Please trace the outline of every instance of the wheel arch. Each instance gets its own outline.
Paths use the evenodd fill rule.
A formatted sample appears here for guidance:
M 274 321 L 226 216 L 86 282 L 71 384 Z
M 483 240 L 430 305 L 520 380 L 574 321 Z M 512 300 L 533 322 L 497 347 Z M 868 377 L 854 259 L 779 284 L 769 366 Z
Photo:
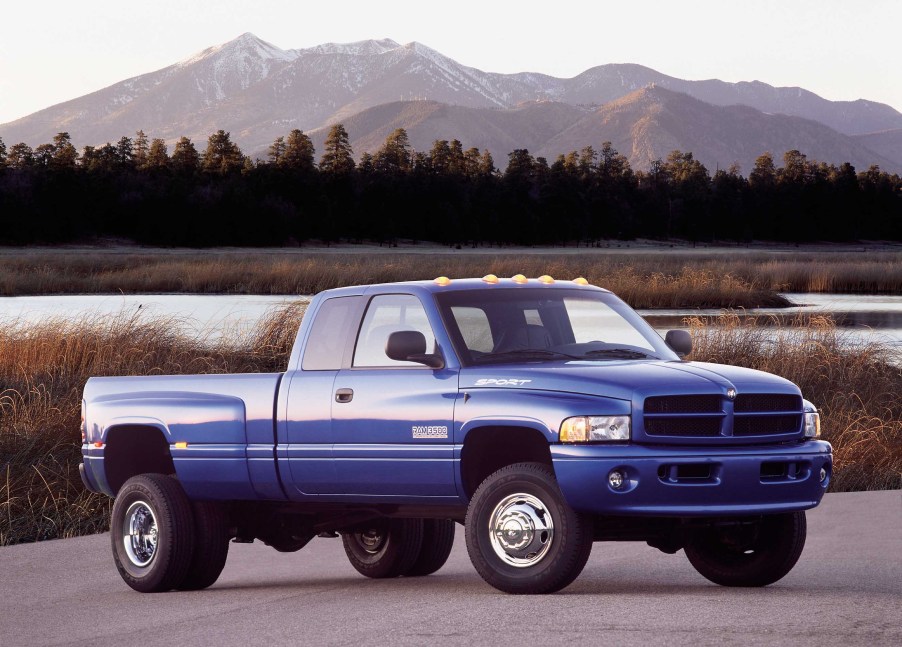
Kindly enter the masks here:
M 466 497 L 470 498 L 483 480 L 496 471 L 510 464 L 525 462 L 535 462 L 545 464 L 554 472 L 549 443 L 546 430 L 524 424 L 507 424 L 489 423 L 468 429 L 461 451 L 460 460 L 460 484 Z
M 114 496 L 128 479 L 139 474 L 152 473 L 174 475 L 176 472 L 165 430 L 153 424 L 128 423 L 113 426 L 107 429 L 105 434 L 104 461 L 104 470 L 107 482 Z

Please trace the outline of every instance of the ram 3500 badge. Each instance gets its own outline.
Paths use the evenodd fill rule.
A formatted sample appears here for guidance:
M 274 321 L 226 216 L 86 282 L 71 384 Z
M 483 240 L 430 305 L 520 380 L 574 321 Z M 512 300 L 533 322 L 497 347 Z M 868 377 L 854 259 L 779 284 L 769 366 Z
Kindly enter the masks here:
M 728 586 L 763 586 L 782 578 L 799 559 L 806 537 L 805 511 L 819 504 L 831 476 L 831 447 L 819 438 L 819 414 L 793 383 L 773 375 L 737 367 L 684 361 L 692 346 L 686 331 L 671 331 L 664 340 L 618 297 L 584 281 L 493 277 L 386 284 L 324 291 L 310 302 L 284 374 L 91 378 L 85 387 L 83 406 L 83 480 L 89 489 L 115 496 L 111 526 L 113 559 L 126 584 L 139 591 L 204 588 L 214 583 L 224 566 L 230 543 L 260 540 L 281 552 L 299 550 L 315 536 L 340 534 L 351 565 L 368 577 L 424 576 L 440 569 L 451 553 L 456 523 L 463 523 L 468 552 L 477 571 L 492 586 L 510 593 L 548 593 L 569 585 L 584 568 L 594 541 L 641 540 L 669 554 L 684 550 L 692 565 L 707 579 Z

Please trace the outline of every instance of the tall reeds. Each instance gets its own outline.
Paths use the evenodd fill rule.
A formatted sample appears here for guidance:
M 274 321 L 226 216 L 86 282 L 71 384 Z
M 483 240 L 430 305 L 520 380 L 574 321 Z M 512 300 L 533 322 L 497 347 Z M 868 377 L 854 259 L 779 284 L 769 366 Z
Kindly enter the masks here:
M 205 252 L 173 250 L 83 253 L 69 252 L 6 252 L 0 256 L 0 295 L 88 293 L 190 293 L 313 294 L 325 289 L 358 284 L 434 278 L 441 274 L 455 279 L 494 273 L 500 276 L 549 274 L 562 280 L 583 276 L 594 284 L 614 290 L 636 308 L 717 307 L 777 307 L 789 304 L 777 292 L 902 293 L 902 252 L 853 253 L 673 252 L 614 251 L 593 249 L 557 253 L 533 252 L 442 250 L 372 253 L 370 248 L 347 248 L 340 251 L 271 251 L 217 250 Z
M 833 321 L 826 317 L 762 318 L 742 318 L 735 314 L 725 314 L 715 318 L 694 318 L 689 320 L 695 347 L 690 359 L 744 366 L 780 375 L 799 385 L 805 398 L 817 406 L 821 414 L 823 438 L 833 444 L 835 468 L 832 491 L 902 488 L 902 353 L 880 343 L 859 341 L 836 327 Z
M 107 529 L 110 499 L 85 491 L 79 478 L 81 390 L 90 376 L 260 372 L 283 370 L 305 306 L 299 303 L 271 312 L 252 333 L 239 337 L 191 337 L 179 331 L 185 328 L 180 322 L 167 318 L 148 319 L 126 314 L 107 319 L 51 320 L 38 325 L 12 325 L 0 328 L 0 545 L 84 534 Z

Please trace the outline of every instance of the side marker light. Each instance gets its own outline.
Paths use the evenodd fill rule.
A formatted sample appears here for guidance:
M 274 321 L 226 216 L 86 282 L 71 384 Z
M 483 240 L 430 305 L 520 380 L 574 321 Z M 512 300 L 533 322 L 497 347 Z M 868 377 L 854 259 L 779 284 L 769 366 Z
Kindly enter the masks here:
M 98 442 L 94 442 L 93 445 L 96 448 L 102 448 L 104 445 L 104 443 L 99 441 Z
M 188 444 L 187 442 L 183 441 L 179 441 L 174 444 L 174 446 L 178 449 L 183 449 L 187 448 Z

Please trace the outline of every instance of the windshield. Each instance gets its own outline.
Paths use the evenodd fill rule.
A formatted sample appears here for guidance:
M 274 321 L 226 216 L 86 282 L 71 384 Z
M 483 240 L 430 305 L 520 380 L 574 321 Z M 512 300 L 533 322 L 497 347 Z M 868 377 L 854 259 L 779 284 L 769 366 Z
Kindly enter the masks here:
M 678 359 L 661 338 L 635 311 L 611 293 L 580 290 L 537 288 L 512 288 L 514 289 L 466 290 L 441 293 L 436 296 L 442 315 L 462 363 L 470 365 L 577 360 L 602 361 L 629 359 Z

